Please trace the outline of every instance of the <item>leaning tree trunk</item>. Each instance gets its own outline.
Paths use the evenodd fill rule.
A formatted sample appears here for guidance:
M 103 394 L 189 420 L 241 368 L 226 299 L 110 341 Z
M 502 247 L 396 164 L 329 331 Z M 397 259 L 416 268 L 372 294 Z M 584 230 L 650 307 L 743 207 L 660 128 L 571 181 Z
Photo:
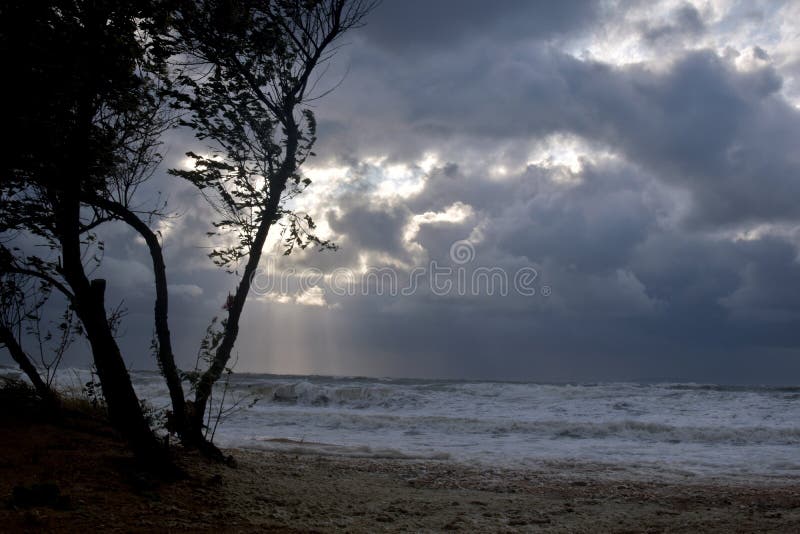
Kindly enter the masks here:
M 86 275 L 82 260 L 80 234 L 80 178 L 65 187 L 52 187 L 48 193 L 54 202 L 56 235 L 61 249 L 61 274 L 72 289 L 74 297 L 73 304 L 77 315 L 82 323 L 91 347 L 94 361 L 99 376 L 111 423 L 129 443 L 137 455 L 152 464 L 162 464 L 169 461 L 145 419 L 140 402 L 134 390 L 128 371 L 108 320 L 104 302 L 106 280 L 96 279 L 90 282 Z M 85 171 L 74 175 L 84 177 Z
M 111 423 L 129 443 L 135 454 L 151 465 L 161 465 L 169 462 L 146 419 L 110 324 L 104 302 L 106 282 L 102 279 L 88 280 L 83 263 L 81 233 L 81 197 L 87 192 L 95 189 L 96 174 L 104 172 L 93 149 L 94 120 L 97 112 L 96 94 L 104 84 L 90 56 L 96 51 L 90 44 L 102 41 L 102 21 L 90 18 L 85 31 L 89 55 L 82 79 L 84 86 L 76 98 L 73 128 L 69 132 L 61 167 L 46 182 L 45 191 L 53 208 L 55 236 L 60 246 L 61 258 L 60 273 L 71 288 L 74 296 L 72 304 L 83 326 L 92 351 L 94 363 L 97 370 Z
M 262 213 L 260 223 L 249 252 L 249 257 L 235 293 L 228 308 L 228 315 L 222 339 L 216 351 L 211 365 L 203 374 L 197 384 L 195 392 L 195 399 L 187 413 L 191 423 L 191 432 L 195 439 L 202 438 L 202 433 L 204 417 L 214 384 L 220 379 L 230 358 L 239 330 L 239 323 L 263 250 L 270 228 L 277 221 L 281 197 L 288 181 L 297 169 L 296 156 L 299 140 L 299 132 L 289 110 L 285 127 L 287 136 L 285 157 L 277 173 L 269 182 L 270 186 L 269 196 Z
M 10 353 L 12 357 L 31 382 L 36 392 L 50 411 L 54 412 L 58 410 L 60 406 L 57 395 L 42 379 L 37 369 L 14 335 L 10 328 L 5 325 L 0 325 L 0 343 L 4 344 Z
M 258 266 L 264 244 L 271 226 L 277 214 L 280 194 L 269 199 L 269 204 L 255 236 L 249 258 L 235 294 L 228 309 L 228 316 L 222 340 L 216 352 L 211 365 L 201 377 L 196 386 L 194 403 L 187 403 L 187 420 L 189 424 L 187 437 L 190 442 L 204 451 L 207 455 L 221 459 L 222 455 L 218 449 L 205 438 L 203 431 L 205 414 L 214 384 L 219 380 L 228 362 L 239 331 L 239 322 L 252 282 L 252 278 Z
M 134 213 L 120 203 L 95 196 L 88 202 L 106 210 L 123 221 L 140 234 L 148 247 L 153 265 L 156 295 L 154 309 L 155 330 L 158 347 L 157 357 L 160 369 L 165 379 L 171 399 L 174 427 L 184 443 L 190 445 L 192 441 L 189 422 L 186 413 L 186 403 L 179 371 L 175 361 L 171 340 L 168 317 L 169 303 L 168 284 L 166 274 L 166 266 L 161 245 L 156 235 L 149 226 Z
M 256 272 L 269 231 L 276 219 L 280 202 L 280 197 L 286 184 L 286 180 L 275 184 L 271 192 L 252 246 L 244 271 L 228 309 L 228 316 L 222 340 L 216 352 L 211 365 L 202 376 L 197 385 L 191 414 L 193 431 L 196 437 L 202 435 L 203 422 L 206 409 L 214 384 L 219 380 L 230 358 L 239 330 L 239 321 L 251 287 L 253 277 Z M 293 166 L 287 177 L 294 171 Z
M 136 454 L 148 461 L 159 463 L 166 458 L 145 418 L 138 398 L 133 387 L 130 377 L 108 321 L 104 303 L 105 280 L 96 279 L 89 282 L 78 259 L 78 266 L 67 252 L 68 247 L 62 247 L 64 251 L 63 267 L 64 275 L 74 290 L 76 312 L 82 323 L 91 347 L 111 423 L 130 444 Z

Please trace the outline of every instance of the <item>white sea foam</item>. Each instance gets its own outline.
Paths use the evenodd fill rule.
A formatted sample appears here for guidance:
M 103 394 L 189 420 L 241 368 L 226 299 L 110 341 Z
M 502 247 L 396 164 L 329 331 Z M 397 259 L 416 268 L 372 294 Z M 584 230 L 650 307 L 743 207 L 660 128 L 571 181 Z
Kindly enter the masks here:
M 266 448 L 339 455 L 408 458 L 444 458 L 502 466 L 516 466 L 546 462 L 593 462 L 617 464 L 633 468 L 708 475 L 800 476 L 800 387 L 769 388 L 696 384 L 638 384 L 634 383 L 556 384 L 369 379 L 365 378 L 296 377 L 242 374 L 233 376 L 226 398 L 229 406 L 239 398 L 239 409 L 223 421 L 216 434 L 217 442 L 226 447 Z M 169 400 L 161 378 L 154 372 L 135 372 L 134 386 L 157 407 L 168 407 Z M 61 375 L 79 382 L 89 377 L 85 372 L 66 371 Z

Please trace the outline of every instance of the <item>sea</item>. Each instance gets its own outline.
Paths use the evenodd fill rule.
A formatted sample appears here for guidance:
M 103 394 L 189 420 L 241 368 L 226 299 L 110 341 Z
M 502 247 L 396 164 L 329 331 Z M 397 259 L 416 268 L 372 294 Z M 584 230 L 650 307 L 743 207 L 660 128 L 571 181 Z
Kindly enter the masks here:
M 286 451 L 338 456 L 448 460 L 490 467 L 535 469 L 544 466 L 598 466 L 642 476 L 800 478 L 800 387 L 735 386 L 691 383 L 557 383 L 434 380 L 253 374 L 232 374 L 226 387 L 217 387 L 214 400 L 215 414 L 209 422 L 216 443 L 222 447 Z M 135 387 L 157 412 L 170 406 L 163 380 L 157 372 L 137 371 L 132 374 Z M 77 389 L 91 377 L 86 370 L 60 370 L 59 384 Z

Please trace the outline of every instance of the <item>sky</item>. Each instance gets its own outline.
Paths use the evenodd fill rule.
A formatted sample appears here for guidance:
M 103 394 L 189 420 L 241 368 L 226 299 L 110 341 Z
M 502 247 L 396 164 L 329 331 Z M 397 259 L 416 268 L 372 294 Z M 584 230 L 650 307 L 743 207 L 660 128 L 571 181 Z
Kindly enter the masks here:
M 384 1 L 359 29 L 347 33 L 317 90 L 335 89 L 312 105 L 319 124 L 315 154 L 302 168 L 313 184 L 291 207 L 314 215 L 321 235 L 338 243 L 338 251 L 307 250 L 284 257 L 274 234 L 241 323 L 236 370 L 244 372 L 551 381 L 662 380 L 732 383 L 800 383 L 800 26 L 800 2 L 711 0 L 675 1 Z M 165 138 L 165 159 L 157 183 L 176 216 L 160 222 L 172 291 L 170 320 L 179 365 L 192 367 L 204 330 L 235 286 L 236 278 L 216 268 L 206 256 L 212 213 L 192 188 L 166 175 L 166 168 L 186 165 L 185 151 L 205 149 L 188 131 L 173 131 Z M 149 346 L 152 335 L 152 275 L 145 246 L 120 224 L 103 229 L 107 255 L 97 276 L 109 277 L 108 304 L 123 302 L 128 311 L 119 340 L 131 368 L 156 368 Z M 82 365 L 85 349 L 72 351 L 68 365 Z

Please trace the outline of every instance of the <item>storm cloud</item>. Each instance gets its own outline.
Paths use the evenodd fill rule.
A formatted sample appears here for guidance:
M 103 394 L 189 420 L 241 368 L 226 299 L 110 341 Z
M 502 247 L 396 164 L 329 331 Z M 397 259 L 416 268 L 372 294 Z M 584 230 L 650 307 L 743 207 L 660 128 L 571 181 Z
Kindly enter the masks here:
M 762 8 L 721 0 L 710 2 L 384 2 L 339 52 L 319 87 L 340 85 L 313 106 L 319 122 L 317 155 L 304 169 L 314 184 L 293 206 L 315 216 L 322 236 L 339 243 L 339 251 L 304 251 L 284 258 L 278 243 L 263 264 L 269 275 L 314 268 L 324 275 L 313 294 L 256 293 L 246 308 L 238 346 L 240 370 L 261 372 L 553 380 L 686 380 L 720 382 L 796 382 L 800 372 L 800 267 L 797 250 L 800 243 L 800 99 L 796 79 L 800 61 L 796 5 L 776 1 Z M 191 365 L 205 325 L 221 308 L 235 281 L 206 260 L 210 214 L 193 190 L 164 177 L 171 204 L 181 216 L 163 223 L 173 302 L 173 331 L 181 365 Z M 154 367 L 147 348 L 152 330 L 150 274 L 144 245 L 132 239 L 109 242 L 104 270 L 110 277 L 109 297 L 124 301 L 130 311 L 122 341 L 132 367 Z M 535 270 L 534 295 L 493 291 L 440 294 L 430 288 L 430 262 L 456 269 L 500 269 L 510 277 L 522 269 Z M 426 269 L 411 294 L 336 294 L 330 287 L 330 273 L 346 268 L 357 275 L 379 268 L 393 269 L 402 287 L 416 269 Z M 178 166 L 185 150 L 203 148 L 185 132 L 172 132 L 166 165 Z M 474 256 L 459 264 L 451 254 L 454 242 L 468 243 Z

